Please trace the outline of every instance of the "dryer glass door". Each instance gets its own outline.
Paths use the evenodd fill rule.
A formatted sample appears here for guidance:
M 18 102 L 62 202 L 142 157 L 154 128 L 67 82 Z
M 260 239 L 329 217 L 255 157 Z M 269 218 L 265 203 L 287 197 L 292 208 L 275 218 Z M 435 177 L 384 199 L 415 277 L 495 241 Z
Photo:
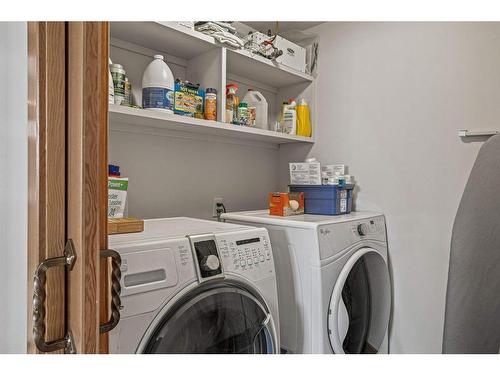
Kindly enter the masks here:
M 275 353 L 274 337 L 271 318 L 269 314 L 258 300 L 248 292 L 239 288 L 226 286 L 203 291 L 185 298 L 166 312 L 165 316 L 161 319 L 143 347 L 140 351 L 144 353 L 216 353 L 229 354 L 233 353 L 244 354 Z
M 331 297 L 328 320 L 328 328 L 331 346 L 335 353 L 377 353 L 380 349 L 386 334 L 389 321 L 391 301 L 390 282 L 388 267 L 384 258 L 376 250 L 369 248 L 360 248 L 348 259 L 337 280 Z

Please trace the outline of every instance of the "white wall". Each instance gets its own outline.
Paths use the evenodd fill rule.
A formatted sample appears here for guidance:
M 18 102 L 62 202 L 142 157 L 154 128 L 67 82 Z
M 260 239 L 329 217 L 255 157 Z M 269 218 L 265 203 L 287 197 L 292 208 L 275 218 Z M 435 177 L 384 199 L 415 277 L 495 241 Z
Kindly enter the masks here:
M 445 296 L 451 231 L 458 204 L 481 142 L 463 143 L 456 134 L 459 128 L 498 128 L 500 123 L 500 23 L 327 23 L 310 30 L 319 33 L 320 40 L 318 88 L 318 123 L 315 128 L 317 141 L 309 154 L 324 163 L 346 163 L 359 184 L 357 208 L 383 211 L 387 218 L 389 245 L 394 277 L 394 309 L 391 351 L 398 353 L 441 353 Z M 304 158 L 308 149 L 290 151 L 282 156 L 282 185 L 286 179 L 286 158 Z
M 129 189 L 127 198 L 129 216 L 144 218 L 152 218 L 182 216 L 189 216 L 209 219 L 212 215 L 212 205 L 214 197 L 223 197 L 226 208 L 232 211 L 266 208 L 268 192 L 276 190 L 278 185 L 278 150 L 227 143 L 223 140 L 209 139 L 205 140 L 177 137 L 157 131 L 155 135 L 149 134 L 140 134 L 118 131 L 110 131 L 109 148 L 110 162 L 120 165 L 123 176 L 129 177 Z
M 167 131 L 160 129 L 120 127 L 118 130 L 111 121 L 109 139 L 109 163 L 120 165 L 122 176 L 129 177 L 128 204 L 128 215 L 146 219 L 151 218 L 182 216 L 190 216 L 208 219 L 212 217 L 213 198 L 222 197 L 227 210 L 234 211 L 238 210 L 261 209 L 267 207 L 268 192 L 277 190 L 279 184 L 278 167 L 278 149 L 274 146 L 258 143 L 250 144 L 239 140 Z M 119 63 L 123 65 L 131 82 L 136 100 L 140 102 L 140 90 L 143 72 L 151 60 L 152 51 L 149 56 L 112 45 L 111 56 L 114 63 Z M 188 79 L 186 67 L 167 61 L 176 78 Z
M 26 274 L 27 262 L 27 38 L 26 23 L 0 22 L 0 80 L 2 88 L 0 94 L 0 268 L 0 353 L 26 353 L 27 297 L 27 278 Z

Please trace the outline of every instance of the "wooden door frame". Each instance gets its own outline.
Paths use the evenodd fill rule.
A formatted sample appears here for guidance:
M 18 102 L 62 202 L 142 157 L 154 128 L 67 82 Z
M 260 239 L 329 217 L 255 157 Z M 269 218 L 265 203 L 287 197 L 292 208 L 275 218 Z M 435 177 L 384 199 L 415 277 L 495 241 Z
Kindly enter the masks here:
M 28 239 L 28 353 L 37 353 L 32 337 L 33 327 L 32 318 L 33 275 L 38 264 L 45 259 L 63 255 L 65 240 L 65 160 L 65 54 L 64 23 L 28 22 L 28 28 Z M 48 276 L 46 288 L 60 290 L 57 294 L 48 294 L 46 302 L 46 341 L 55 340 L 65 335 L 65 295 L 64 290 L 57 289 L 57 285 L 64 284 L 64 273 L 62 269 L 54 269 Z
M 47 273 L 46 328 L 45 337 L 46 341 L 62 338 L 69 328 L 73 335 L 77 353 L 108 353 L 107 335 L 99 335 L 99 323 L 109 317 L 108 298 L 109 289 L 108 262 L 99 258 L 100 250 L 107 248 L 107 152 L 108 112 L 108 22 L 28 22 L 28 118 L 29 125 L 28 160 L 28 353 L 38 353 L 33 341 L 32 307 L 33 277 L 36 268 L 42 260 L 63 255 L 65 241 L 72 238 L 76 252 L 76 262 L 71 272 L 65 272 L 63 268 L 51 270 Z

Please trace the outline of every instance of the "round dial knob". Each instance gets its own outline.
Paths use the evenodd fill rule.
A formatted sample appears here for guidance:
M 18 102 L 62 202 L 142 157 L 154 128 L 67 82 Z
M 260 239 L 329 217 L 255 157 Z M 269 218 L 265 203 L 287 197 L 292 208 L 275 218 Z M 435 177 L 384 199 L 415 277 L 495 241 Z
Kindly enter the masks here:
M 201 268 L 206 271 L 213 271 L 218 269 L 220 265 L 220 262 L 217 256 L 213 255 L 209 255 L 203 259 L 201 263 Z
M 366 224 L 359 224 L 357 227 L 357 231 L 360 236 L 365 236 L 367 233 L 367 229 L 368 229 Z

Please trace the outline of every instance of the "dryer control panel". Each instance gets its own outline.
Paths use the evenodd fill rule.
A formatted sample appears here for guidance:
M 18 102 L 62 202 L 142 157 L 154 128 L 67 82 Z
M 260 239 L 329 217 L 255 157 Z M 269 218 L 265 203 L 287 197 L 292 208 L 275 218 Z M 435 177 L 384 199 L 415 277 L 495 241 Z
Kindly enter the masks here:
M 320 248 L 320 259 L 327 259 L 334 256 L 358 241 L 370 240 L 386 242 L 385 218 L 381 215 L 374 217 L 343 222 L 339 223 L 320 226 L 318 231 Z
M 272 255 L 272 251 L 269 238 L 265 229 L 245 231 L 235 233 L 229 233 L 217 236 L 218 244 L 221 254 L 225 271 L 231 271 L 243 275 L 248 278 L 256 280 L 274 273 L 274 265 Z
M 379 240 L 381 236 L 385 236 L 385 223 L 382 217 L 378 217 L 365 220 L 353 222 L 351 225 L 351 230 L 354 236 L 362 238 L 373 238 Z

